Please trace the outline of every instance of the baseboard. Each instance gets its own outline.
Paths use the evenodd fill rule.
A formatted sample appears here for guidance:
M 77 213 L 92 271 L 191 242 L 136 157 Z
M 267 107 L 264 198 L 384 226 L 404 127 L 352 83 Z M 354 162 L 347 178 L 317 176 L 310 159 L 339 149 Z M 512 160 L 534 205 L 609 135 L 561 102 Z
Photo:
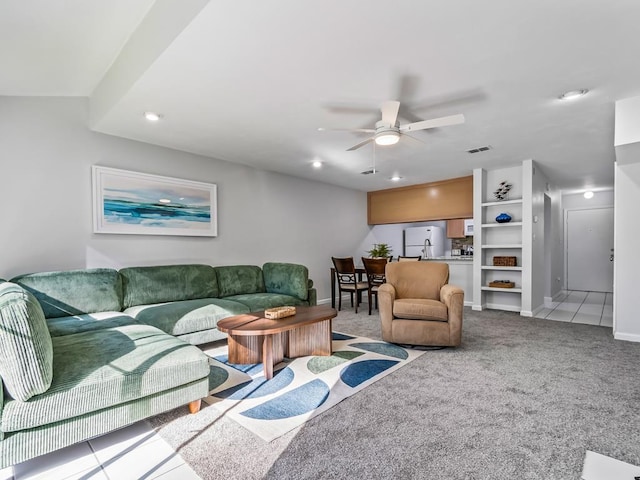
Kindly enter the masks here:
M 535 317 L 542 311 L 546 308 L 550 308 L 548 307 L 546 307 L 546 297 L 545 300 L 545 305 L 542 305 L 534 309 L 532 313 L 531 311 L 531 315 L 524 315 L 522 312 L 521 315 L 526 316 Z
M 636 342 L 640 343 L 640 335 L 636 334 L 632 334 L 626 333 L 617 332 L 615 333 L 614 334 L 614 339 L 619 340 L 634 342 Z
M 513 305 L 496 304 L 492 303 L 486 303 L 485 308 L 489 309 L 493 309 L 500 310 L 516 312 L 520 313 L 521 311 L 519 306 Z
M 562 289 L 556 293 L 553 297 L 544 297 L 544 307 L 549 308 L 556 308 L 554 304 L 562 301 L 566 298 L 567 294 L 567 290 Z
M 329 298 L 325 298 L 323 299 L 318 299 L 317 301 L 317 305 L 331 304 L 333 299 Z M 363 295 L 362 302 L 361 300 L 360 305 L 369 303 L 368 302 L 368 297 L 365 295 Z M 343 302 L 350 302 L 350 295 L 347 294 L 342 297 Z M 336 298 L 336 306 L 338 302 L 338 298 Z

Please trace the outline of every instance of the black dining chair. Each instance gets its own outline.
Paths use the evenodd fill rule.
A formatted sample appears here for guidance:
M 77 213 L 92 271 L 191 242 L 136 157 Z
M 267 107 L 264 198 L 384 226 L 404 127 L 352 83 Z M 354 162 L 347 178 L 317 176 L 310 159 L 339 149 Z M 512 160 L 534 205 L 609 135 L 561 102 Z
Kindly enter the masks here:
M 357 277 L 353 257 L 343 257 L 345 258 L 332 257 L 338 283 L 338 295 L 339 299 L 338 306 L 338 310 L 341 310 L 342 292 L 349 292 L 351 299 L 351 305 L 354 306 L 354 293 L 356 298 L 355 303 L 355 313 L 357 313 L 362 291 L 366 291 L 369 287 L 367 282 L 360 282 Z
M 368 295 L 369 315 L 371 315 L 372 309 L 373 298 L 375 295 L 375 308 L 378 309 L 378 290 L 379 286 L 385 283 L 385 269 L 388 262 L 388 258 L 372 258 L 362 257 L 362 261 L 366 272 L 368 287 Z

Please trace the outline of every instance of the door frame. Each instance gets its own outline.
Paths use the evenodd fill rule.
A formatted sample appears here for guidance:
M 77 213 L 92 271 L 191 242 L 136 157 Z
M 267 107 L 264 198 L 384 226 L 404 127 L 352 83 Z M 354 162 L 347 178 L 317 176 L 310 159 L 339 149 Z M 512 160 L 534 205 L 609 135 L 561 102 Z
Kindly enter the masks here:
M 580 207 L 564 209 L 563 217 L 563 231 L 564 243 L 563 247 L 564 249 L 563 253 L 564 257 L 564 276 L 563 289 L 568 292 L 568 227 L 567 229 L 568 221 L 568 215 L 570 211 L 598 210 L 605 209 L 613 208 L 615 214 L 615 208 L 613 204 L 611 205 L 601 205 L 590 207 Z M 614 238 L 614 246 L 615 244 L 615 236 Z M 611 288 L 615 289 L 615 285 Z

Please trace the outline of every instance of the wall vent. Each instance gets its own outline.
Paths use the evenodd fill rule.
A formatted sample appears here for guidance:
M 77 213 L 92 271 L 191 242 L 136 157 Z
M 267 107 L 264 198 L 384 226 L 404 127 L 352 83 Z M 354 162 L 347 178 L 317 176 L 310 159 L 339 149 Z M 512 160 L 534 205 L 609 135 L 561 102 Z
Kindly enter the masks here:
M 484 146 L 471 149 L 467 150 L 467 152 L 471 154 L 487 151 L 491 149 L 491 146 L 487 145 L 488 146 Z

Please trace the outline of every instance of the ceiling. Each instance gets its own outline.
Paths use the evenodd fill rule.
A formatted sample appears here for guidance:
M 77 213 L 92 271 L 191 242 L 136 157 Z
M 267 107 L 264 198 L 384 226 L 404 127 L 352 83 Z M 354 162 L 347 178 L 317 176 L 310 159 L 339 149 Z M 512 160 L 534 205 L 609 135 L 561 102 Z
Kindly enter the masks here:
M 532 2 L 459 0 L 455 1 L 307 0 L 238 1 L 234 0 L 184 0 L 177 2 L 145 0 L 6 0 L 0 3 L 0 96 L 90 96 L 90 128 L 97 131 L 350 188 L 368 191 L 471 175 L 473 168 L 499 168 L 533 158 L 555 185 L 566 191 L 612 188 L 615 153 L 613 145 L 615 101 L 640 95 L 637 31 L 640 20 L 640 3 L 636 0 L 539 0 Z M 379 105 L 388 99 L 401 101 L 401 124 L 461 113 L 467 118 L 464 124 L 411 133 L 417 141 L 404 137 L 394 146 L 346 150 L 366 138 L 368 134 L 317 130 L 323 128 L 372 128 L 380 116 Z M 588 94 L 576 101 L 560 101 L 558 95 L 573 89 L 589 89 Z M 163 118 L 153 124 L 142 118 L 145 111 L 160 112 Z M 470 155 L 466 150 L 488 145 L 491 150 Z M 379 174 L 362 176 L 374 163 Z M 388 180 L 394 173 L 403 177 L 398 183 Z M 311 167 L 314 159 L 324 162 L 320 169 Z

